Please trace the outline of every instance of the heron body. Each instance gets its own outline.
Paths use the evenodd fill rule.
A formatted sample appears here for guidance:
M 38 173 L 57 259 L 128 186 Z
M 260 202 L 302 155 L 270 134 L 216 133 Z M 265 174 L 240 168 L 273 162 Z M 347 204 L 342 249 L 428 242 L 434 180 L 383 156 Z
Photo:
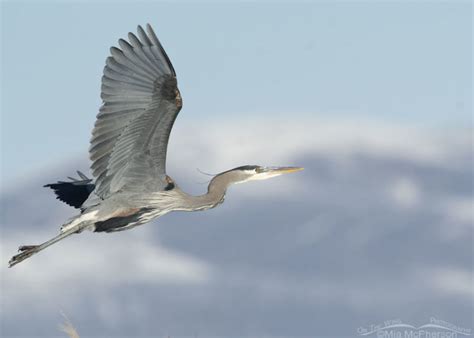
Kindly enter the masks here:
M 166 152 L 171 129 L 183 103 L 177 84 L 176 73 L 166 53 L 150 25 L 147 25 L 147 33 L 138 25 L 137 36 L 129 32 L 128 41 L 119 39 L 120 48 L 112 47 L 103 72 L 101 92 L 102 104 L 93 130 L 89 152 L 92 163 L 91 169 L 94 180 L 79 172 L 79 179 L 73 178 L 69 181 L 61 181 L 46 185 L 54 190 L 58 199 L 80 210 L 79 214 L 62 225 L 59 235 L 39 245 L 20 246 L 20 253 L 11 258 L 10 267 L 57 242 L 71 235 L 87 229 L 97 232 L 113 232 L 125 230 L 141 225 L 172 211 L 195 211 L 213 208 L 223 202 L 228 187 L 232 184 L 269 178 L 301 170 L 297 167 L 265 167 L 254 165 L 241 166 L 215 175 L 210 182 L 206 194 L 193 196 L 181 190 L 171 177 L 166 174 Z

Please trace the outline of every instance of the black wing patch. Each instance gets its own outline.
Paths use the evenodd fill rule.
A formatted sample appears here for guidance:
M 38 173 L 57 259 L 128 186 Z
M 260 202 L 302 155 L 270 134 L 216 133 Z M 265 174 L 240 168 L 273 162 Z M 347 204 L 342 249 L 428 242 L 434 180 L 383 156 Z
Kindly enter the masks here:
M 124 230 L 129 224 L 140 222 L 140 217 L 145 214 L 151 211 L 153 208 L 142 208 L 135 213 L 127 216 L 118 217 L 114 217 L 103 221 L 95 222 L 95 232 L 112 232 Z
M 90 179 L 82 173 L 78 171 L 79 179 L 68 177 L 71 181 L 70 182 L 58 181 L 57 183 L 47 184 L 43 187 L 48 187 L 54 190 L 58 200 L 62 201 L 71 206 L 75 208 L 80 208 L 87 199 L 92 191 L 95 189 L 95 185 L 92 183 L 92 179 Z

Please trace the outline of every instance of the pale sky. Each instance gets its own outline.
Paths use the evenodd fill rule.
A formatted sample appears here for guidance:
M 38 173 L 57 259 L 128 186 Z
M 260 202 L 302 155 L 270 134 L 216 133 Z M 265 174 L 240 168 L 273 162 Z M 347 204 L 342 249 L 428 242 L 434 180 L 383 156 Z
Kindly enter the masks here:
M 1 159 L 2 163 L 0 278 L 2 300 L 0 336 L 54 336 L 63 310 L 83 336 L 229 336 L 356 336 L 357 329 L 398 317 L 410 326 L 421 327 L 433 317 L 464 328 L 472 328 L 472 221 L 472 10 L 470 2 L 282 2 L 170 3 L 140 2 L 7 2 L 2 3 Z M 184 105 L 170 139 L 169 173 L 184 190 L 195 194 L 205 191 L 209 178 L 194 169 L 214 173 L 245 164 L 304 166 L 303 173 L 231 187 L 223 205 L 204 213 L 173 213 L 143 227 L 113 235 L 82 233 L 7 271 L 6 262 L 21 244 L 37 243 L 55 234 L 60 223 L 77 211 L 55 200 L 53 193 L 41 185 L 71 175 L 76 162 L 86 166 L 89 136 L 100 104 L 100 77 L 110 46 L 147 21 L 153 25 L 175 67 Z
M 472 37 L 471 28 L 472 14 L 470 2 L 311 2 L 270 4 L 266 2 L 206 2 L 184 3 L 150 2 L 75 2 L 28 2 L 10 1 L 2 3 L 2 178 L 8 181 L 22 179 L 23 175 L 52 166 L 72 158 L 86 158 L 90 133 L 100 102 L 99 94 L 101 73 L 110 47 L 140 24 L 152 24 L 174 64 L 184 101 L 184 107 L 177 121 L 199 119 L 248 119 L 250 124 L 254 116 L 266 116 L 270 124 L 275 117 L 294 120 L 315 116 L 322 118 L 365 119 L 433 128 L 470 128 L 472 124 Z

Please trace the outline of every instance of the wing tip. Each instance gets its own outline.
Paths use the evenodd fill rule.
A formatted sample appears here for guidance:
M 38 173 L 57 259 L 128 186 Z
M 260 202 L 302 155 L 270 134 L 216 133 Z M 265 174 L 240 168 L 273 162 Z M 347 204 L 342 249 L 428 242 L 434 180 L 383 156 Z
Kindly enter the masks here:
M 129 42 L 122 38 L 121 38 L 118 40 L 119 46 L 123 49 L 121 50 L 132 49 L 134 48 L 129 44 Z
M 115 46 L 111 46 L 113 47 L 110 47 L 110 53 L 112 56 L 112 60 L 114 60 L 115 62 L 114 56 L 116 56 L 118 54 L 123 55 L 123 53 L 121 49 Z
M 146 29 L 149 34 L 151 34 L 155 35 L 154 31 L 150 23 L 147 23 L 146 25 Z

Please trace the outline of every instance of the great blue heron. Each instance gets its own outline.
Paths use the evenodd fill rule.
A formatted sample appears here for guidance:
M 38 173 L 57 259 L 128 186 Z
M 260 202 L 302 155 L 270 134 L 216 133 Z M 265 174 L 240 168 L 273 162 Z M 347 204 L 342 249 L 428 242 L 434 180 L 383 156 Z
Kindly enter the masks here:
M 215 175 L 209 183 L 207 193 L 198 197 L 184 193 L 166 173 L 165 166 L 168 140 L 174 122 L 182 106 L 182 99 L 177 86 L 176 73 L 166 53 L 150 25 L 146 25 L 147 33 L 138 25 L 138 36 L 128 33 L 129 42 L 119 39 L 120 48 L 112 47 L 103 72 L 101 94 L 103 102 L 93 130 L 89 152 L 92 162 L 91 169 L 95 182 L 78 171 L 79 179 L 47 185 L 55 191 L 57 198 L 74 207 L 79 208 L 81 212 L 61 226 L 59 235 L 39 245 L 26 245 L 19 248 L 20 253 L 11 258 L 9 262 L 10 267 L 57 242 L 75 233 L 79 233 L 86 229 L 101 232 L 121 231 L 146 223 L 171 211 L 195 211 L 213 208 L 223 202 L 228 185 L 254 180 L 260 180 L 302 170 L 298 167 L 265 167 L 254 165 L 241 166 Z

